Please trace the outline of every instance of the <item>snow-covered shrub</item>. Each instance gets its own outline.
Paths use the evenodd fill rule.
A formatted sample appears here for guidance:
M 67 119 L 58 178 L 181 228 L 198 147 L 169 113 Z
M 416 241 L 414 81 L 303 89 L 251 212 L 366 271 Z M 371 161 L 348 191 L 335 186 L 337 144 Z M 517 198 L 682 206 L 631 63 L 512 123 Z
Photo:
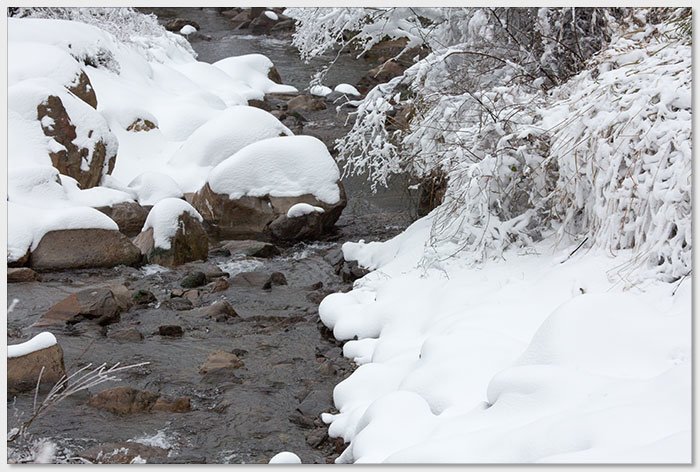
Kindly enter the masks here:
M 434 213 L 432 244 L 453 244 L 455 251 L 466 250 L 474 261 L 497 255 L 510 245 L 526 246 L 553 233 L 568 243 L 583 241 L 612 250 L 634 248 L 640 253 L 637 268 L 652 267 L 652 275 L 673 280 L 690 272 L 690 117 L 691 55 L 687 37 L 680 25 L 684 9 L 537 9 L 465 9 L 463 36 L 453 35 L 460 43 L 425 41 L 433 51 L 399 76 L 372 89 L 358 105 L 354 127 L 337 145 L 347 174 L 367 173 L 375 188 L 396 173 L 408 173 L 418 179 L 433 175 L 446 175 L 448 184 L 443 203 Z M 444 38 L 449 38 L 446 20 L 433 26 Z

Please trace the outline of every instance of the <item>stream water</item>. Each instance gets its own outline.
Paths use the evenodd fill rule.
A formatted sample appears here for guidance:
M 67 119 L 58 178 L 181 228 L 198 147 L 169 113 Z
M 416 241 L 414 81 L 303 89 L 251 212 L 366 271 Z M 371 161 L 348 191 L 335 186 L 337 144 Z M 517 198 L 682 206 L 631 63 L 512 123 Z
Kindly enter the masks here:
M 328 293 L 350 290 L 351 284 L 340 279 L 324 256 L 346 240 L 383 240 L 396 234 L 411 222 L 410 205 L 402 192 L 392 187 L 373 196 L 362 178 L 344 179 L 349 204 L 338 223 L 338 231 L 325 240 L 282 248 L 282 255 L 269 259 L 226 257 L 212 251 L 208 263 L 191 263 L 168 271 L 153 267 L 71 271 L 43 274 L 40 282 L 8 284 L 8 301 L 19 300 L 8 316 L 8 344 L 24 341 L 39 331 L 30 326 L 55 303 L 76 291 L 108 284 L 124 284 L 131 290 L 150 290 L 158 301 L 146 306 L 136 306 L 121 315 L 121 321 L 103 328 L 87 321 L 54 332 L 64 351 L 66 368 L 71 373 L 86 365 L 150 362 L 145 366 L 122 373 L 120 384 L 173 397 L 188 396 L 193 409 L 185 413 L 151 412 L 120 416 L 88 406 L 88 396 L 112 384 L 70 397 L 32 424 L 31 438 L 47 438 L 57 444 L 60 461 L 72 461 L 74 456 L 93 457 L 95 449 L 107 451 L 135 443 L 162 447 L 168 454 L 143 457 L 152 463 L 263 463 L 282 450 L 294 451 L 306 463 L 330 463 L 343 449 L 342 441 L 329 439 L 318 415 L 333 410 L 332 388 L 352 372 L 352 364 L 342 356 L 342 346 L 333 339 L 318 320 L 318 303 Z M 256 52 L 267 55 L 275 63 L 284 81 L 303 90 L 315 66 L 302 63 L 288 38 L 256 37 L 233 32 L 227 20 L 212 9 L 155 9 L 161 20 L 177 16 L 195 20 L 213 40 L 192 42 L 200 60 L 212 62 L 225 57 Z M 172 305 L 170 295 L 185 275 L 197 270 L 211 270 L 214 265 L 232 275 L 245 271 L 282 272 L 289 283 L 264 290 L 260 287 L 232 284 L 228 289 L 215 293 L 201 292 L 190 308 Z M 320 136 L 328 144 L 348 129 L 345 113 L 331 109 L 309 115 L 303 133 Z M 200 374 L 200 367 L 212 351 L 234 352 L 245 364 L 232 375 L 215 377 Z M 368 65 L 342 54 L 327 83 L 354 82 L 366 71 Z M 27 418 L 34 395 L 22 394 L 8 400 L 8 428 Z M 198 309 L 225 298 L 239 315 L 224 322 L 200 316 Z M 159 336 L 158 326 L 177 325 L 184 329 L 183 337 Z M 144 340 L 128 340 L 115 334 L 130 328 L 143 333 Z

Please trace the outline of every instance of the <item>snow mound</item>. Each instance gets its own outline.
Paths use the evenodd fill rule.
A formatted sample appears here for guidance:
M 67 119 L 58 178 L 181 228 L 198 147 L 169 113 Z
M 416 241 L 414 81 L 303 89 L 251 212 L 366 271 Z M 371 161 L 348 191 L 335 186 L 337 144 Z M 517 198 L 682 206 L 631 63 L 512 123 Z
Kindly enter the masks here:
M 324 97 L 330 94 L 333 90 L 330 88 L 326 86 L 320 85 L 315 85 L 311 87 L 310 86 L 309 93 L 312 95 L 317 96 Z
M 171 240 L 176 234 L 179 227 L 179 218 L 182 214 L 187 213 L 201 222 L 203 220 L 201 216 L 190 204 L 183 200 L 178 198 L 165 198 L 158 201 L 150 211 L 144 224 L 142 231 L 152 228 L 155 247 L 167 250 L 171 249 Z
M 53 334 L 49 332 L 41 332 L 29 340 L 19 344 L 7 346 L 7 358 L 14 358 L 24 356 L 36 351 L 48 348 L 57 344 L 57 340 Z
M 279 18 L 277 14 L 275 12 L 271 11 L 265 11 L 264 13 L 266 17 L 273 21 L 277 21 Z
M 47 78 L 61 85 L 72 85 L 81 72 L 81 64 L 70 55 L 62 49 L 54 46 L 34 42 L 16 41 L 10 41 L 8 45 L 8 87 L 27 79 L 36 78 Z
M 334 90 L 335 92 L 342 93 L 348 95 L 359 96 L 361 95 L 359 91 L 353 86 L 349 84 L 342 83 L 337 85 Z
M 294 134 L 271 114 L 258 108 L 247 106 L 236 106 L 228 109 L 195 130 L 183 145 L 173 156 L 169 163 L 175 165 L 192 164 L 204 167 L 217 165 L 243 148 L 248 145 L 261 140 L 282 135 L 290 136 Z
M 215 193 L 228 194 L 230 199 L 237 199 L 244 196 L 261 196 L 292 197 L 311 194 L 321 201 L 330 204 L 336 204 L 340 199 L 340 190 L 338 184 L 340 174 L 337 165 L 322 142 L 316 138 L 309 136 L 292 136 L 266 139 L 249 145 L 239 151 L 214 168 L 209 174 L 208 183 Z
M 277 454 L 270 459 L 269 464 L 301 464 L 301 459 L 295 454 L 291 452 L 284 451 Z
M 259 92 L 248 97 L 250 99 L 262 99 L 264 94 L 273 93 L 295 93 L 299 91 L 293 86 L 277 84 L 268 77 L 269 71 L 274 67 L 273 63 L 266 56 L 259 54 L 251 54 L 246 55 L 226 58 L 213 63 L 213 66 L 218 68 L 224 72 L 235 81 Z
M 194 26 L 190 25 L 185 25 L 180 29 L 179 33 L 186 36 L 191 34 L 197 31 L 197 30 Z
M 183 192 L 177 183 L 169 176 L 165 174 L 157 172 L 144 172 L 131 181 L 127 186 L 136 193 L 138 202 L 143 206 L 154 205 L 159 201 L 166 198 L 179 198 L 183 196 Z
M 289 208 L 287 215 L 288 218 L 292 218 L 299 217 L 315 212 L 322 213 L 326 211 L 322 208 L 305 203 L 297 203 Z
M 101 186 L 88 189 L 82 190 L 76 180 L 68 176 L 63 175 L 59 175 L 61 184 L 65 192 L 67 198 L 74 204 L 80 206 L 87 206 L 95 208 L 102 207 L 110 207 L 119 203 L 130 202 L 134 201 L 131 194 L 123 191 Z

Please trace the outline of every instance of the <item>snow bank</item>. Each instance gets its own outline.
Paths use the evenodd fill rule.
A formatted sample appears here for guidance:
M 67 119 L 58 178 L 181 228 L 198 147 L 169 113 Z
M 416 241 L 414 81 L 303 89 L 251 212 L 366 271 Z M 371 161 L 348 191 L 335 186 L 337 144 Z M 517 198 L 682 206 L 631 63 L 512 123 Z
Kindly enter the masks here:
M 299 217 L 315 212 L 322 213 L 326 211 L 322 208 L 305 203 L 297 203 L 289 208 L 287 215 L 288 218 L 292 218 Z
M 277 454 L 270 459 L 269 464 L 301 464 L 301 459 L 295 454 L 291 452 L 284 451 Z
M 349 84 L 342 83 L 337 85 L 334 90 L 335 92 L 342 93 L 348 95 L 359 96 L 361 95 L 359 91 L 353 86 Z
M 331 435 L 351 442 L 337 462 L 468 463 L 553 462 L 689 462 L 691 447 L 691 335 L 691 285 L 688 279 L 674 285 L 657 281 L 626 290 L 614 275 L 622 264 L 634 258 L 632 251 L 622 251 L 614 258 L 599 250 L 567 257 L 574 247 L 552 250 L 550 241 L 540 243 L 528 252 L 507 251 L 504 260 L 488 262 L 476 268 L 449 245 L 429 246 L 432 222 L 430 217 L 415 222 L 407 231 L 385 243 L 345 243 L 344 256 L 376 270 L 356 282 L 352 292 L 329 295 L 318 308 L 322 320 L 344 344 L 344 354 L 360 364 L 357 370 L 334 389 L 334 402 L 340 413 L 322 415 Z M 425 250 L 433 251 L 438 264 L 424 266 Z
M 291 86 L 278 84 L 271 80 L 268 76 L 269 71 L 274 67 L 273 63 L 265 56 L 260 54 L 251 54 L 247 55 L 226 58 L 216 62 L 212 65 L 223 71 L 234 80 L 254 90 L 258 90 L 264 94 L 269 93 L 295 93 L 299 91 L 296 88 Z M 248 97 L 261 99 L 262 95 Z
M 57 344 L 57 340 L 53 334 L 48 332 L 43 332 L 38 334 L 26 342 L 14 345 L 7 345 L 7 358 L 14 358 L 24 356 L 36 351 L 48 348 Z
M 266 139 L 245 147 L 214 168 L 209 174 L 208 182 L 214 193 L 227 194 L 232 200 L 245 196 L 265 196 L 290 197 L 311 194 L 325 203 L 334 204 L 340 200 L 340 193 L 338 185 L 340 174 L 337 166 L 323 142 L 311 136 L 292 136 Z
M 222 112 L 194 131 L 173 156 L 169 162 L 174 165 L 191 164 L 204 167 L 214 167 L 249 144 L 266 139 L 283 135 L 290 136 L 294 134 L 273 115 L 261 109 L 248 106 L 234 106 Z
M 203 220 L 201 216 L 190 204 L 183 200 L 178 198 L 166 198 L 158 201 L 150 211 L 144 224 L 142 231 L 153 228 L 153 236 L 156 247 L 168 250 L 171 248 L 171 240 L 176 234 L 179 227 L 179 218 L 182 214 L 187 213 L 201 222 Z

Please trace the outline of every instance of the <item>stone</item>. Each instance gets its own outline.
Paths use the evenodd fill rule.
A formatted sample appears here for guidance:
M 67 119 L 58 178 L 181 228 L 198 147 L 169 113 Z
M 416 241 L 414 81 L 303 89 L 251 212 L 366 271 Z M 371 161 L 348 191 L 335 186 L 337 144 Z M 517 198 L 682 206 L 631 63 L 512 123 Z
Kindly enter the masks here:
M 166 307 L 168 307 L 176 311 L 180 311 L 191 310 L 194 305 L 189 299 L 185 298 L 172 298 L 166 301 L 162 304 Z
M 132 266 L 140 264 L 142 257 L 137 247 L 123 234 L 118 231 L 93 228 L 89 229 L 72 229 L 52 231 L 45 234 L 37 246 L 31 253 L 29 264 L 31 268 L 41 271 L 105 267 L 107 268 L 122 265 Z
M 357 89 L 363 94 L 376 86 L 376 85 L 388 82 L 393 78 L 402 75 L 407 68 L 394 60 L 390 60 L 373 68 L 368 71 L 367 74 L 360 79 L 357 84 Z
M 198 30 L 200 30 L 200 26 L 197 22 L 187 19 L 180 18 L 176 18 L 167 22 L 164 27 L 169 31 L 174 32 L 179 32 L 184 26 L 188 25 L 192 26 Z
M 243 24 L 247 26 L 250 22 L 250 16 L 249 9 L 244 9 L 236 14 L 232 16 L 228 15 L 232 26 L 235 28 L 240 28 Z
M 221 269 L 218 265 L 208 262 L 202 263 L 192 263 L 187 266 L 191 268 L 192 272 L 197 271 L 204 273 L 208 282 L 220 277 L 229 277 L 229 274 Z
M 88 400 L 88 404 L 93 407 L 111 412 L 111 413 L 122 416 L 137 413 L 149 412 L 160 395 L 151 392 L 138 390 L 127 386 L 119 386 L 104 390 L 93 396 Z
M 67 87 L 70 92 L 93 108 L 97 110 L 97 98 L 89 78 L 85 72 L 81 71 L 73 84 Z
M 153 228 L 149 228 L 138 235 L 133 242 L 149 263 L 172 267 L 196 260 L 206 260 L 208 256 L 208 237 L 200 221 L 186 212 L 179 215 L 178 230 L 170 241 L 171 245 L 169 249 L 155 247 L 155 242 L 153 234 Z
M 283 82 L 279 72 L 277 68 L 273 65 L 268 71 L 267 75 L 269 79 L 278 84 L 283 84 Z M 271 29 L 275 30 L 276 26 Z
M 264 100 L 253 99 L 249 99 L 247 105 L 249 106 L 259 108 L 268 112 L 272 111 L 272 108 L 268 102 Z
M 143 306 L 144 305 L 148 305 L 153 303 L 157 303 L 157 299 L 151 291 L 143 289 L 139 289 L 133 293 L 132 298 L 134 304 Z
M 198 271 L 187 275 L 187 276 L 180 281 L 180 286 L 184 288 L 194 288 L 202 286 L 207 283 L 207 278 L 205 272 Z
M 237 369 L 243 367 L 244 363 L 234 354 L 220 350 L 211 353 L 200 369 L 200 374 L 205 375 L 216 371 Z
M 100 464 L 131 464 L 135 459 L 140 458 L 148 463 L 153 462 L 162 462 L 167 456 L 168 450 L 159 447 L 146 445 L 129 441 L 119 442 L 106 443 L 85 449 L 77 455 L 93 463 Z
M 7 282 L 12 283 L 29 282 L 38 280 L 38 274 L 33 270 L 29 268 L 23 267 L 18 268 L 7 268 Z
M 56 344 L 47 348 L 35 351 L 20 357 L 7 358 L 7 388 L 8 394 L 16 394 L 22 392 L 34 391 L 41 372 L 40 392 L 44 392 L 50 389 L 66 375 L 64 363 L 63 351 L 60 345 Z M 41 370 L 43 366 L 44 370 L 42 374 Z
M 188 300 L 194 304 L 199 303 L 200 291 L 196 289 L 190 289 L 184 291 L 182 296 L 183 298 Z
M 211 305 L 199 309 L 199 314 L 202 316 L 213 319 L 218 322 L 224 322 L 231 318 L 235 318 L 239 316 L 231 304 L 225 300 L 219 300 Z
M 274 285 L 286 285 L 288 284 L 286 278 L 284 274 L 280 272 L 273 272 L 270 276 L 270 282 Z
M 128 126 L 125 130 L 132 132 L 147 132 L 158 128 L 158 126 L 150 120 L 142 118 L 138 118 Z
M 250 24 L 248 27 L 252 34 L 261 35 L 268 34 L 273 27 L 277 24 L 277 21 L 269 18 L 263 11 L 258 16 L 251 20 Z M 254 11 L 251 9 L 251 13 Z
M 270 283 L 270 273 L 259 271 L 251 271 L 249 272 L 242 272 L 237 274 L 231 278 L 231 284 L 234 285 L 261 289 Z
M 327 433 L 326 428 L 317 428 L 306 435 L 306 441 L 311 447 L 315 448 L 319 448 L 325 442 L 328 437 Z
M 30 255 L 30 251 L 28 249 L 27 251 L 24 255 L 17 259 L 12 261 L 8 260 L 7 265 L 10 268 L 17 268 L 27 266 L 29 262 Z
M 235 17 L 242 12 L 242 8 L 239 8 L 235 7 L 233 8 L 229 8 L 220 12 L 221 15 L 228 18 L 233 18 Z
M 230 284 L 226 278 L 222 277 L 218 278 L 208 285 L 210 293 L 215 293 L 227 290 L 230 286 Z
M 111 331 L 109 331 L 107 336 L 111 339 L 121 342 L 141 342 L 144 338 L 143 334 L 136 328 L 127 328 Z
M 54 305 L 34 323 L 34 327 L 62 326 L 75 324 L 85 320 L 94 320 L 98 325 L 105 326 L 119 321 L 121 313 L 128 310 L 128 305 L 120 294 L 115 295 L 113 289 L 106 287 L 86 289 L 72 294 Z
M 77 180 L 82 189 L 87 189 L 99 185 L 104 173 L 110 174 L 114 167 L 116 158 L 116 148 L 107 146 L 105 139 L 110 139 L 106 135 L 97 141 L 92 149 L 85 148 L 75 143 L 77 136 L 76 127 L 73 123 L 62 101 L 58 96 L 50 95 L 41 103 L 37 107 L 37 119 L 41 124 L 43 132 L 47 137 L 52 138 L 59 144 L 55 151 L 49 152 L 52 164 L 62 174 L 72 177 Z M 90 155 L 91 159 L 87 169 L 84 168 L 84 158 Z M 95 132 L 90 129 L 89 134 Z M 72 100 L 79 100 L 77 97 Z
M 184 335 L 184 331 L 182 327 L 178 325 L 163 325 L 158 327 L 158 333 L 160 336 L 171 337 L 181 337 Z
M 151 411 L 162 411 L 167 412 L 182 413 L 186 412 L 191 411 L 191 401 L 189 397 L 180 397 L 173 400 L 168 400 L 161 397 L 158 398 L 153 406 Z
M 363 277 L 369 273 L 369 270 L 360 267 L 356 261 L 351 261 L 344 263 L 339 273 L 343 281 L 349 283 L 353 282 L 358 279 Z
M 319 98 L 316 98 L 310 95 L 298 95 L 287 102 L 287 112 L 304 112 L 325 110 L 327 106 L 324 100 Z
M 280 255 L 280 250 L 274 245 L 267 242 L 251 240 L 235 240 L 231 241 L 223 241 L 221 244 L 221 248 L 226 250 L 229 256 L 241 256 L 264 258 L 269 258 Z
M 96 208 L 117 223 L 120 232 L 129 237 L 133 237 L 139 234 L 143 227 L 149 211 L 136 202 L 123 202 L 109 206 Z
M 339 181 L 340 199 L 336 204 L 329 204 L 320 201 L 310 194 L 306 194 L 294 197 L 273 197 L 268 195 L 260 197 L 245 196 L 231 200 L 227 194 L 217 194 L 206 183 L 192 198 L 192 204 L 205 220 L 212 237 L 219 240 L 232 239 L 274 239 L 279 235 L 283 241 L 291 241 L 294 236 L 317 239 L 331 231 L 347 202 L 343 185 Z M 323 214 L 318 212 L 292 219 L 297 221 L 285 223 L 287 210 L 297 203 L 305 203 L 323 208 Z M 272 231 L 271 224 L 281 218 L 276 224 L 277 231 Z
M 319 390 L 312 390 L 297 407 L 297 411 L 304 415 L 315 417 L 321 414 L 320 413 L 325 411 L 332 407 L 332 395 L 330 392 Z

